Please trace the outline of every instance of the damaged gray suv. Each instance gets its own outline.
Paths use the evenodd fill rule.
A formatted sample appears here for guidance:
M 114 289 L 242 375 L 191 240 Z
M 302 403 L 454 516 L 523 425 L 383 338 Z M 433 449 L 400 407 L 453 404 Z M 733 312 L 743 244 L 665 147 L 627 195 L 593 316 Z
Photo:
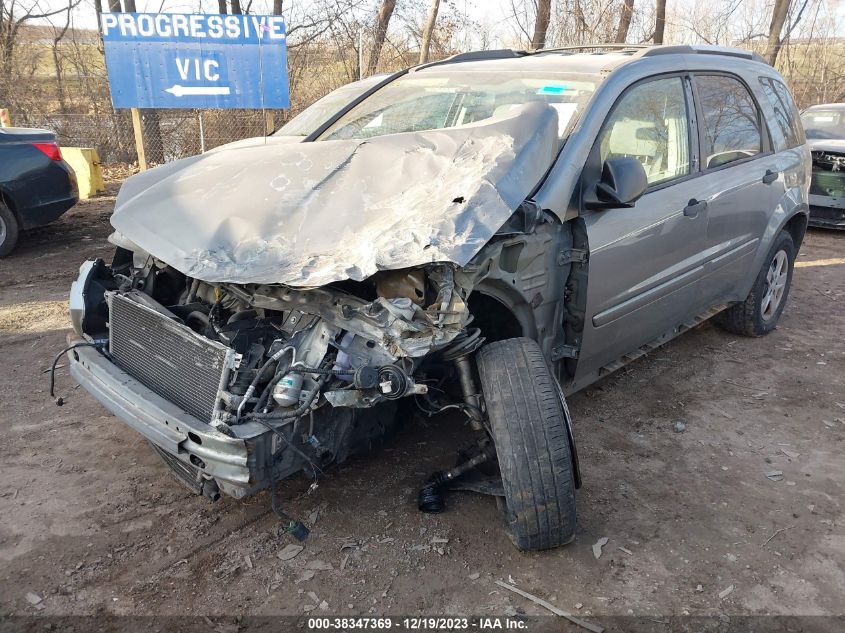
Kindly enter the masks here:
M 575 536 L 575 492 L 580 480 L 566 397 L 713 315 L 730 332 L 757 337 L 774 329 L 787 301 L 793 263 L 807 224 L 810 159 L 793 101 L 776 71 L 748 52 L 710 47 L 608 47 L 545 50 L 531 54 L 510 50 L 465 54 L 388 76 L 351 102 L 298 144 L 276 136 L 243 141 L 136 175 L 123 184 L 113 213 L 115 260 L 86 262 L 71 292 L 71 374 L 88 392 L 151 443 L 182 481 L 198 494 L 244 498 L 270 488 L 277 512 L 276 483 L 300 470 L 315 478 L 329 464 L 368 447 L 392 427 L 397 406 L 415 405 L 425 412 L 460 411 L 478 437 L 453 469 L 432 475 L 419 492 L 421 510 L 440 511 L 446 489 L 459 485 L 497 495 L 508 533 L 520 549 L 544 549 L 566 544 Z M 293 534 L 303 537 L 308 528 L 291 520 Z

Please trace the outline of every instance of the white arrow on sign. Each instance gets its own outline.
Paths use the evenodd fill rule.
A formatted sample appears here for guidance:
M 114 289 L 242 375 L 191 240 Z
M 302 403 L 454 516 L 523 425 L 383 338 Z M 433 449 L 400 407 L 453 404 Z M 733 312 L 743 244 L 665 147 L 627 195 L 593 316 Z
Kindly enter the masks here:
M 220 87 L 216 86 L 196 86 L 198 87 L 182 86 L 177 84 L 169 88 L 164 91 L 172 94 L 177 97 L 199 95 L 205 96 L 226 95 L 230 95 L 230 86 L 224 86 Z

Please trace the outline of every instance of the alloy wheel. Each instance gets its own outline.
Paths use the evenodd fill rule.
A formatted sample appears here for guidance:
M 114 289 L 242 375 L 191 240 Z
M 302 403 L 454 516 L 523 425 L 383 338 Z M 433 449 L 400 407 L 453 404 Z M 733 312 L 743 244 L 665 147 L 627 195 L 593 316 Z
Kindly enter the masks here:
M 761 303 L 761 314 L 764 321 L 769 321 L 773 319 L 776 314 L 785 294 L 789 270 L 789 262 L 787 253 L 783 250 L 779 250 L 775 255 L 767 272 L 766 279 L 766 290 Z

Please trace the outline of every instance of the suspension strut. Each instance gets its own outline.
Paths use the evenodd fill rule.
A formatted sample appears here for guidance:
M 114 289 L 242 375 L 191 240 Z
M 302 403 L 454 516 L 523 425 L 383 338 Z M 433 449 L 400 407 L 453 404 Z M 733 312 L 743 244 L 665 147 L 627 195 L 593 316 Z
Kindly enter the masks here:
M 461 333 L 441 355 L 444 360 L 453 362 L 457 371 L 464 401 L 467 405 L 472 429 L 478 431 L 483 430 L 483 418 L 481 412 L 481 396 L 476 385 L 472 370 L 471 356 L 481 347 L 485 340 L 479 328 L 471 328 Z

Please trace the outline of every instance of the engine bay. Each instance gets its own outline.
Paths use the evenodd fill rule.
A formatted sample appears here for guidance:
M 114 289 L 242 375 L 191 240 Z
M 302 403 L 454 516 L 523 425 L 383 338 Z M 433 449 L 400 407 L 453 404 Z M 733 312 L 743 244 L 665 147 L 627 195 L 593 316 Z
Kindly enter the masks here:
M 433 352 L 444 353 L 466 339 L 469 316 L 466 301 L 468 291 L 456 282 L 455 268 L 448 264 L 381 272 L 363 282 L 346 281 L 315 289 L 295 289 L 280 285 L 241 285 L 205 282 L 190 278 L 150 256 L 142 260 L 119 248 L 112 266 L 92 262 L 74 286 L 72 304 L 73 321 L 78 332 L 91 340 L 109 341 L 109 349 L 119 365 L 162 396 L 181 378 L 179 371 L 167 379 L 168 359 L 183 339 L 193 345 L 213 344 L 231 351 L 230 360 L 209 361 L 205 364 L 224 364 L 209 423 L 226 434 L 240 423 L 292 421 L 321 406 L 363 408 L 410 396 L 426 396 L 428 389 L 417 374 Z M 169 384 L 152 384 L 144 379 L 143 368 L 133 371 L 134 350 L 150 349 L 164 344 L 154 355 Z M 144 333 L 126 334 L 124 321 L 140 317 L 120 317 L 114 305 L 138 305 L 162 320 L 143 327 Z M 129 352 L 124 352 L 116 333 L 129 339 Z M 165 329 L 177 338 L 157 343 Z M 160 330 L 149 337 L 148 330 Z M 200 338 L 194 341 L 187 331 Z

